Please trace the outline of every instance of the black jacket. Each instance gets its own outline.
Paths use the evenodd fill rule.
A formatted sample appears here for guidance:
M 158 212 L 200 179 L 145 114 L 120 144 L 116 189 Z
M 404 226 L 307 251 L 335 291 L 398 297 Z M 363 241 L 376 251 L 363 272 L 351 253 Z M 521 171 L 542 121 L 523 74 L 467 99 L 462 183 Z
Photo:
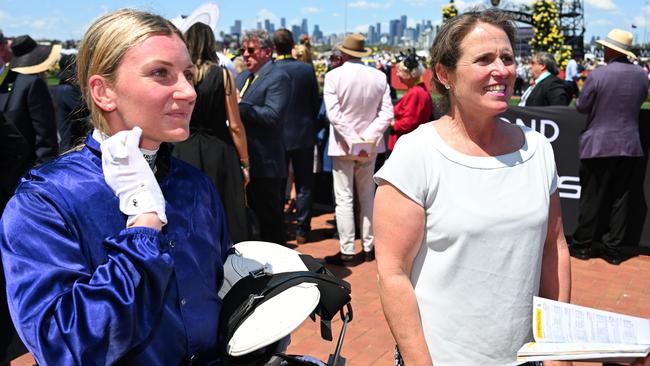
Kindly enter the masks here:
M 312 66 L 308 64 L 292 58 L 276 61 L 276 67 L 286 72 L 289 76 L 291 80 L 291 96 L 289 100 L 284 122 L 284 141 L 286 150 L 292 150 L 309 148 L 313 148 L 316 142 L 317 123 L 316 118 L 318 114 L 320 106 L 319 90 L 317 80 Z
M 0 112 L 0 207 L 0 215 L 12 194 L 21 175 L 25 173 L 29 167 L 28 162 L 29 148 L 27 142 L 13 125 L 5 119 L 4 113 Z M 4 296 L 3 292 L 0 296 Z
M 241 118 L 244 124 L 246 132 L 249 152 L 250 166 L 250 174 L 252 178 L 283 178 L 287 176 L 287 168 L 285 158 L 285 149 L 283 131 L 283 122 L 286 116 L 291 84 L 289 76 L 277 67 L 273 61 L 269 61 L 258 70 L 256 79 L 248 87 L 242 97 L 239 106 Z M 247 78 L 252 74 L 248 71 L 244 71 L 236 79 L 238 89 L 242 90 Z
M 568 92 L 564 81 L 553 75 L 549 75 L 536 85 L 535 86 L 526 100 L 525 106 L 540 106 L 563 105 L 565 106 L 569 104 L 571 100 L 571 96 Z
M 56 120 L 53 103 L 46 83 L 37 76 L 20 74 L 10 70 L 0 88 L 0 112 L 4 113 L 5 119 L 15 127 L 28 144 L 29 150 L 27 159 L 32 165 L 46 162 L 55 158 L 58 154 L 57 131 Z

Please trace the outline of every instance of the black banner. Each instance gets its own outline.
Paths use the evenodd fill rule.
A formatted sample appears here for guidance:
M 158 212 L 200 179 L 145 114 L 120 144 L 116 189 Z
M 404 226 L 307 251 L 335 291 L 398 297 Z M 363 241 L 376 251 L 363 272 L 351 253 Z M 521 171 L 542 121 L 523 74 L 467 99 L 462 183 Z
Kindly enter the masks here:
M 578 112 L 574 107 L 555 106 L 551 107 L 511 107 L 501 118 L 509 122 L 528 126 L 545 135 L 550 141 L 553 147 L 559 177 L 558 188 L 560 193 L 565 233 L 569 235 L 573 233 L 577 224 L 580 194 L 578 146 L 580 133 L 584 128 L 587 116 Z M 641 110 L 640 116 L 641 138 L 646 157 L 645 166 L 645 181 L 641 198 L 645 202 L 645 197 L 650 196 L 650 179 L 647 168 L 650 143 L 650 110 Z M 640 242 L 641 246 L 650 247 L 650 221 L 646 215 L 646 207 L 644 203 L 643 211 L 637 214 L 645 217 Z

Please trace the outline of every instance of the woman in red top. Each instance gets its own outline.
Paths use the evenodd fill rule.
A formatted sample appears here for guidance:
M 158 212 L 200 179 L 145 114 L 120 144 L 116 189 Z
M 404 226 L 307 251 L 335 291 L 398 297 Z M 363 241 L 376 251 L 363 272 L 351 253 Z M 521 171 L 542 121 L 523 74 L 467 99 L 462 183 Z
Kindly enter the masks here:
M 411 51 L 408 55 L 402 55 L 401 60 L 397 65 L 397 75 L 402 83 L 408 87 L 406 94 L 400 99 L 394 107 L 394 120 L 391 125 L 388 142 L 388 149 L 392 151 L 399 137 L 412 131 L 421 124 L 431 120 L 433 109 L 433 103 L 430 94 L 425 85 L 421 80 L 424 69 L 415 53 Z

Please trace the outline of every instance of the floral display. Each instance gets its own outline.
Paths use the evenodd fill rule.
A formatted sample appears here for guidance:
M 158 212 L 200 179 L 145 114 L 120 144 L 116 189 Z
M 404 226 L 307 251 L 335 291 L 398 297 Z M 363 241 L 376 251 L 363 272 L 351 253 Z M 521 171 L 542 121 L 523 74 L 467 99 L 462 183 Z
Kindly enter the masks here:
M 560 26 L 559 16 L 555 2 L 550 0 L 538 0 L 533 3 L 533 29 L 534 33 L 533 37 L 529 43 L 534 52 L 546 52 L 554 55 L 558 64 L 561 69 L 565 68 L 568 61 L 571 57 L 571 47 L 564 44 L 564 37 L 561 31 Z
M 458 11 L 455 5 L 454 0 L 451 0 L 449 4 L 442 7 L 442 14 L 443 18 L 442 19 L 443 23 L 445 23 L 450 19 L 458 15 Z

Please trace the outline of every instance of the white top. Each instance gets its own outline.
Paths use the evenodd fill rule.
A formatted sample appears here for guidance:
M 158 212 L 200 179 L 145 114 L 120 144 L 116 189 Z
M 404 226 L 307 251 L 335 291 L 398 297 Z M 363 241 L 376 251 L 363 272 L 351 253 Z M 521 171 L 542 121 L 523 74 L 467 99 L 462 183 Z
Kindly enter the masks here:
M 376 153 L 385 152 L 384 132 L 388 127 L 393 118 L 393 108 L 390 96 L 390 89 L 385 74 L 375 68 L 364 65 L 358 60 L 351 60 L 346 62 L 341 66 L 328 72 L 325 77 L 323 95 L 327 116 L 330 121 L 330 129 L 328 153 L 331 156 L 342 156 L 349 155 L 351 143 L 363 140 L 376 142 Z
M 400 138 L 391 156 L 375 177 L 376 182 L 384 179 L 425 209 L 425 234 L 411 272 L 411 281 L 414 287 L 427 343 L 435 365 L 516 365 L 516 351 L 532 338 L 531 319 L 533 295 L 538 295 L 540 278 L 542 251 L 547 231 L 550 196 L 556 189 L 557 177 L 552 147 L 544 136 L 527 127 L 521 127 L 525 135 L 525 143 L 518 151 L 494 157 L 469 156 L 452 149 L 438 134 L 433 123 L 422 124 L 413 132 Z M 396 218 L 395 226 L 409 218 Z
M 579 76 L 578 69 L 578 65 L 575 59 L 570 59 L 567 64 L 565 72 L 565 80 L 569 81 L 573 81 L 575 78 Z

